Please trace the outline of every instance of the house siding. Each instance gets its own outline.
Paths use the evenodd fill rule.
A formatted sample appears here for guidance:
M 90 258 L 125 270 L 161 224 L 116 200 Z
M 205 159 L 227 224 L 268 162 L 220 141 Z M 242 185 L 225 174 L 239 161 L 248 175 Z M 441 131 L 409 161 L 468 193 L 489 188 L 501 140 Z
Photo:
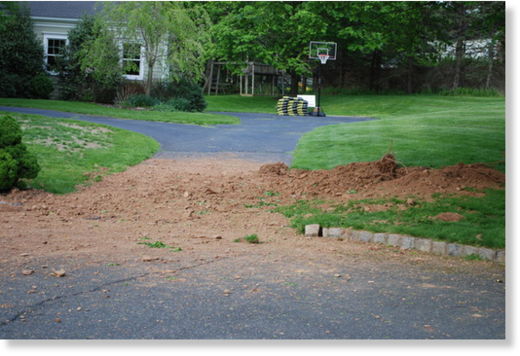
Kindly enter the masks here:
M 69 19 L 51 18 L 33 17 L 33 28 L 36 35 L 45 48 L 45 40 L 46 36 L 55 36 L 58 38 L 64 37 L 68 38 L 69 31 L 76 27 L 80 19 Z M 154 65 L 154 71 L 153 76 L 154 80 L 163 80 L 168 78 L 168 71 L 165 62 L 160 60 Z M 138 81 L 143 81 L 147 78 L 148 68 L 145 60 L 143 57 L 143 80 Z

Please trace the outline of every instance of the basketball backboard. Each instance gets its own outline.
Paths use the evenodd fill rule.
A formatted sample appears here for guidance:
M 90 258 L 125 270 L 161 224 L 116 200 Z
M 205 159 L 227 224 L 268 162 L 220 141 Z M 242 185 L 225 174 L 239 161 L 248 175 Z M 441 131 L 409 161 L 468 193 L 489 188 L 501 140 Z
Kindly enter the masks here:
M 311 41 L 309 44 L 309 59 L 317 59 L 323 62 L 324 57 L 326 57 L 325 60 L 335 60 L 336 58 L 337 44 L 334 42 L 329 42 Z

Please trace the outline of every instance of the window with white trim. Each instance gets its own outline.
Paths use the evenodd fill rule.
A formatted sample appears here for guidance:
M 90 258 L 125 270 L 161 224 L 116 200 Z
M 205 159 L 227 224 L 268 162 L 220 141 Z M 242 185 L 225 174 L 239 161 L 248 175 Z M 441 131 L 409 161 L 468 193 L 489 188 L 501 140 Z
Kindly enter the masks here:
M 57 63 L 57 58 L 63 55 L 64 48 L 68 43 L 68 38 L 64 35 L 54 35 L 50 34 L 48 35 L 44 35 L 45 64 L 46 68 L 51 74 L 55 74 L 56 67 Z
M 139 80 L 143 80 L 143 65 L 142 46 L 138 43 L 128 42 L 122 44 L 122 61 L 124 76 L 128 79 Z

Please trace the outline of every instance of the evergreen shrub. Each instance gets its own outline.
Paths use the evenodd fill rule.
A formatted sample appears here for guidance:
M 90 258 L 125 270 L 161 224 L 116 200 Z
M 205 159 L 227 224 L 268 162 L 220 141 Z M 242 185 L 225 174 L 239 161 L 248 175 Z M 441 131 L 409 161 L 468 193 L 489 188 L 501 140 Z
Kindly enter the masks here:
M 19 179 L 26 178 L 31 179 L 36 177 L 40 171 L 40 167 L 35 156 L 31 153 L 27 151 L 27 147 L 22 142 L 22 131 L 20 125 L 13 117 L 7 115 L 0 118 L 0 191 L 4 192 L 10 190 L 14 187 L 22 187 L 23 183 Z

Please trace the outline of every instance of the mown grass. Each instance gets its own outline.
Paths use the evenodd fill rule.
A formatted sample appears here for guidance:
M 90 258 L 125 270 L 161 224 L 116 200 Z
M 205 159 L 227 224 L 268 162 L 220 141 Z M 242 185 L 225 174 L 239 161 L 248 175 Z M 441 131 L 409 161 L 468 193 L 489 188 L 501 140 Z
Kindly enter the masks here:
M 89 184 L 101 180 L 104 175 L 125 170 L 129 166 L 134 165 L 152 156 L 159 149 L 159 145 L 155 140 L 140 134 L 108 126 L 71 120 L 50 118 L 38 115 L 0 113 L 11 115 L 21 124 L 24 133 L 23 141 L 27 146 L 37 157 L 41 170 L 36 178 L 28 182 L 31 187 L 45 190 L 52 193 L 62 194 L 74 191 L 79 184 Z
M 205 125 L 228 124 L 239 124 L 239 119 L 233 116 L 207 113 L 185 112 L 163 112 L 147 110 L 132 110 L 106 106 L 94 103 L 70 101 L 31 99 L 5 98 L 0 98 L 0 106 L 26 107 L 75 113 L 87 115 L 104 116 L 108 117 L 128 119 L 148 121 L 157 121 L 186 124 Z
M 323 227 L 350 227 L 354 229 L 381 232 L 406 234 L 418 237 L 427 237 L 443 241 L 495 248 L 505 248 L 505 190 L 487 190 L 484 197 L 454 196 L 443 196 L 437 195 L 432 202 L 416 200 L 414 206 L 407 206 L 406 201 L 397 199 L 372 199 L 351 201 L 346 205 L 333 205 L 333 211 L 324 211 L 320 206 L 325 202 L 302 200 L 293 205 L 276 208 L 274 211 L 281 213 L 291 219 L 292 226 L 302 232 L 306 224 L 319 224 Z M 460 214 L 464 218 L 459 221 L 448 222 L 432 218 L 444 212 L 451 212 Z M 382 210 L 371 211 L 368 207 L 376 205 L 379 207 L 384 206 Z
M 403 165 L 410 166 L 425 166 L 437 168 L 462 162 L 467 163 L 483 162 L 503 171 L 505 167 L 505 107 L 504 98 L 423 96 L 361 96 L 357 97 L 346 97 L 341 101 L 331 98 L 324 98 L 324 106 L 331 115 L 337 114 L 378 118 L 374 121 L 320 127 L 304 135 L 300 140 L 294 152 L 293 167 L 308 169 L 328 169 L 351 162 L 376 160 L 388 152 L 392 152 Z
M 292 166 L 296 168 L 311 169 L 328 169 L 353 162 L 377 160 L 388 152 L 392 152 L 402 164 L 409 166 L 441 167 L 461 162 L 468 163 L 481 162 L 503 171 L 505 159 L 505 97 L 450 96 L 432 95 L 323 95 L 322 106 L 327 115 L 366 117 L 376 118 L 377 120 L 320 127 L 304 135 L 300 140 L 293 154 Z M 269 97 L 243 97 L 230 95 L 206 97 L 210 110 L 259 112 L 274 113 L 276 100 Z

